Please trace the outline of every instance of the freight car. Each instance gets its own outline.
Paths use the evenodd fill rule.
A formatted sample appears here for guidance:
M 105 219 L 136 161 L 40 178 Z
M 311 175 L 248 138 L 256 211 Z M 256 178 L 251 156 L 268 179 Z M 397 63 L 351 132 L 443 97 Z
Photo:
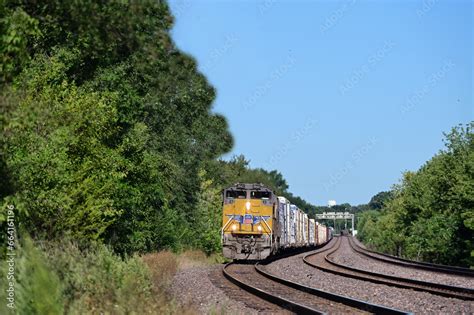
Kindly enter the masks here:
M 284 197 L 276 196 L 272 190 L 262 184 L 238 183 L 223 191 L 223 217 L 221 233 L 224 257 L 237 260 L 261 260 L 283 249 L 301 247 L 317 246 L 325 243 L 332 238 L 332 230 L 312 219 L 306 214 Z

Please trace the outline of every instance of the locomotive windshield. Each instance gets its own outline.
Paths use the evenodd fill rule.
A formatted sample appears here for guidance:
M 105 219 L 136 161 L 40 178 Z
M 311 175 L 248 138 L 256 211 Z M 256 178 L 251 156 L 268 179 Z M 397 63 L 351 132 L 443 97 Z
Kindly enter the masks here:
M 270 199 L 271 197 L 271 192 L 265 191 L 251 191 L 250 196 L 251 194 L 251 199 Z
M 226 198 L 243 199 L 247 198 L 246 197 L 246 191 L 244 190 L 227 190 L 226 193 Z

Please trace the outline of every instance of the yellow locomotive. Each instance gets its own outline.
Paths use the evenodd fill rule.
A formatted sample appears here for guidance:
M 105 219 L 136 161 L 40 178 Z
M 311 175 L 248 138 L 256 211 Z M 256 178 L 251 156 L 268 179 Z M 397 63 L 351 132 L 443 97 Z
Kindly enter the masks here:
M 306 247 L 324 244 L 332 238 L 332 230 L 323 225 L 318 223 L 313 219 L 309 219 L 308 215 L 293 205 L 284 197 L 276 196 L 273 191 L 262 184 L 238 183 L 223 191 L 223 218 L 221 231 L 224 257 L 236 260 L 261 260 L 284 248 Z
M 223 191 L 223 223 L 222 232 L 223 252 L 225 257 L 236 259 L 263 259 L 269 256 L 272 252 L 274 211 L 276 203 L 276 198 L 272 191 L 261 184 L 242 184 L 238 183 L 228 188 Z

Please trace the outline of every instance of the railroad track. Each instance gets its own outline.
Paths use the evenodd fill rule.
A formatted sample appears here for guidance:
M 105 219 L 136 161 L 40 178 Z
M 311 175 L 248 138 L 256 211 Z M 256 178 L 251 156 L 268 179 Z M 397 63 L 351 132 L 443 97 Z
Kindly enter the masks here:
M 443 284 L 423 281 L 383 274 L 347 266 L 333 261 L 330 257 L 333 254 L 339 249 L 342 239 L 340 236 L 335 244 L 335 245 L 330 248 L 326 249 L 325 254 L 317 253 L 308 254 L 303 257 L 303 261 L 310 266 L 320 269 L 324 271 L 343 276 L 368 281 L 375 283 L 422 291 L 437 295 L 465 300 L 474 300 L 474 289 L 447 285 Z
M 261 298 L 293 312 L 300 314 L 322 314 L 329 313 L 362 314 L 374 313 L 381 314 L 410 314 L 402 311 L 335 294 L 283 279 L 269 273 L 265 269 L 264 264 L 244 264 L 230 263 L 224 266 L 223 271 L 224 276 L 233 283 L 245 290 Z
M 349 242 L 353 250 L 365 256 L 381 261 L 393 264 L 398 265 L 419 269 L 448 274 L 465 276 L 466 277 L 474 277 L 474 269 L 470 269 L 461 267 L 441 265 L 424 262 L 420 262 L 401 258 L 395 256 L 382 253 L 367 249 L 360 246 L 349 236 Z

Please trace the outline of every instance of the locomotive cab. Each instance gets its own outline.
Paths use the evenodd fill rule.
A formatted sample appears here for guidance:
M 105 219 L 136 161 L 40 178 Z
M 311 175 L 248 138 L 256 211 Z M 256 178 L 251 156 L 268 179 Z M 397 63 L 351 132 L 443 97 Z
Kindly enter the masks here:
M 228 188 L 223 191 L 223 217 L 221 234 L 222 234 L 223 253 L 224 257 L 237 260 L 257 260 L 264 259 L 272 253 L 272 248 L 274 248 L 273 233 L 274 211 L 276 203 L 276 197 L 273 191 L 261 184 L 244 184 L 238 183 Z

